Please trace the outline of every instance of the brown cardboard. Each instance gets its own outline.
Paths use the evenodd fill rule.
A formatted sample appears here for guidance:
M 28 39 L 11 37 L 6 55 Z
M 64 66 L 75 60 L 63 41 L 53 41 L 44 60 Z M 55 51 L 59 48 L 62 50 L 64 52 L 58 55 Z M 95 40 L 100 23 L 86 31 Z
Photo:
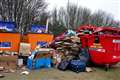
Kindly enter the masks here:
M 20 43 L 20 46 L 19 53 L 22 53 L 22 55 L 29 55 L 30 54 L 31 46 L 29 43 Z

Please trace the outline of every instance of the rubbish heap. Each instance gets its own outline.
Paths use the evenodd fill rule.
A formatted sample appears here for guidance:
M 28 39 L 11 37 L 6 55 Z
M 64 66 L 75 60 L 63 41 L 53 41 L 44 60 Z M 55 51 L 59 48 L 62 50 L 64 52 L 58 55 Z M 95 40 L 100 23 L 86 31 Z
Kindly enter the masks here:
M 78 38 L 76 32 L 69 30 L 67 31 L 69 32 L 65 32 L 64 37 L 65 38 L 60 39 L 60 37 L 58 41 L 58 37 L 56 41 L 54 41 L 54 47 L 52 47 L 56 50 L 55 51 L 56 54 L 54 55 L 53 56 L 53 63 L 58 69 L 63 70 L 69 69 L 76 72 L 85 71 L 86 63 L 88 60 L 89 56 L 86 49 L 81 48 L 81 44 L 79 36 Z

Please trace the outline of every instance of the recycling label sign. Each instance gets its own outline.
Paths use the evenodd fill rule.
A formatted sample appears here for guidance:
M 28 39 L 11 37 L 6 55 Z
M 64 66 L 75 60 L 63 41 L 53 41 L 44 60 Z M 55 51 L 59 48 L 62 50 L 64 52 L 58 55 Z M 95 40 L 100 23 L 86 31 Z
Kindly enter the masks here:
M 120 43 L 120 40 L 118 40 L 114 39 L 113 42 L 114 43 Z

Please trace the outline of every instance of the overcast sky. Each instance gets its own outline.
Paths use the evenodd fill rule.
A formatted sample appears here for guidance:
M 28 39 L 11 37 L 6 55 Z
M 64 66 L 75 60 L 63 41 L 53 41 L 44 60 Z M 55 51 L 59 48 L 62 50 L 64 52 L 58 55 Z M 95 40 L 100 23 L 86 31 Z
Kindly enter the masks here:
M 81 7 L 86 7 L 92 10 L 92 12 L 96 11 L 97 10 L 102 10 L 107 12 L 108 13 L 112 14 L 115 18 L 116 20 L 120 20 L 120 0 L 69 0 L 69 2 L 72 2 L 77 4 L 78 5 L 83 6 Z M 68 0 L 46 0 L 46 3 L 47 1 L 49 5 L 48 8 L 50 10 L 51 10 L 55 7 L 59 9 L 61 6 L 65 7 L 68 2 Z

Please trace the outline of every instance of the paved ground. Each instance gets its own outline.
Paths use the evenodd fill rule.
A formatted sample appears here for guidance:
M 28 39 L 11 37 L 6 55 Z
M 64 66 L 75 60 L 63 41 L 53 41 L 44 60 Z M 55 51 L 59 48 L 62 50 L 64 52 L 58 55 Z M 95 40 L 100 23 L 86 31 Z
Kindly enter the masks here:
M 107 72 L 102 68 L 95 68 L 94 67 L 95 71 L 89 73 L 85 72 L 75 73 L 71 71 L 60 71 L 56 69 L 50 68 L 52 69 L 44 69 L 31 71 L 29 75 L 22 75 L 21 76 L 20 71 L 13 73 L 5 73 L 5 77 L 0 79 L 1 80 L 120 80 L 120 66 L 115 66 L 117 67 L 114 67 L 108 71 Z

